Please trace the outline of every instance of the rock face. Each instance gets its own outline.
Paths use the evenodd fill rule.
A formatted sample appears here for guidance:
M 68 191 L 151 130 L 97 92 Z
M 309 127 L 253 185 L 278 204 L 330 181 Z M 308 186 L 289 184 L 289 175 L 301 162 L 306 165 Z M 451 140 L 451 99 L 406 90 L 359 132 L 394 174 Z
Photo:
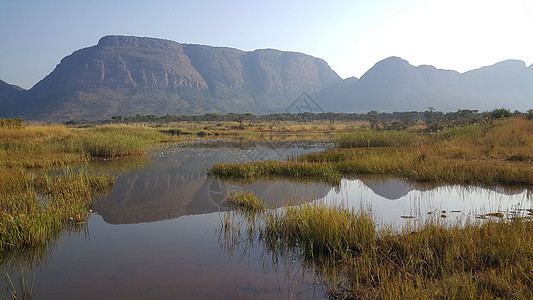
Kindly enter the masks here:
M 120 115 L 151 114 L 159 115 L 172 114 L 195 114 L 213 112 L 249 112 L 282 111 L 303 92 L 311 93 L 343 81 L 323 60 L 299 53 L 292 53 L 275 50 L 259 50 L 247 52 L 236 49 L 183 44 L 162 39 L 121 36 L 105 36 L 94 46 L 79 50 L 61 60 L 54 71 L 29 90 L 24 100 L 25 111 L 19 112 L 38 119 L 62 120 L 75 119 L 100 119 Z
M 363 112 L 374 110 L 387 112 L 398 111 L 426 111 L 430 106 L 440 111 L 453 111 L 459 109 L 474 109 L 486 111 L 504 107 L 509 109 L 525 111 L 533 107 L 533 66 L 526 68 L 525 62 L 513 60 L 504 61 L 494 65 L 460 74 L 455 71 L 437 69 L 432 66 L 423 65 L 416 67 L 411 65 L 406 61 L 397 57 L 391 57 L 379 62 L 362 76 L 359 80 L 351 79 L 318 92 L 313 95 L 326 111 L 344 111 Z
M 79 50 L 64 58 L 49 75 L 27 91 L 0 81 L 0 117 L 21 117 L 28 119 L 59 121 L 75 119 L 107 119 L 113 116 L 224 113 L 263 113 L 284 112 L 304 92 L 309 93 L 324 111 L 338 112 L 399 111 L 424 111 L 431 107 L 440 111 L 453 111 L 459 109 L 473 109 L 485 111 L 501 108 L 524 111 L 533 108 L 533 65 L 528 67 L 522 61 L 510 60 L 464 73 L 423 65 L 416 67 L 397 57 L 391 57 L 379 62 L 359 79 L 353 78 L 343 80 L 322 60 L 305 54 L 268 49 L 247 52 L 231 48 L 184 44 L 160 39 L 123 36 L 105 36 L 94 46 Z

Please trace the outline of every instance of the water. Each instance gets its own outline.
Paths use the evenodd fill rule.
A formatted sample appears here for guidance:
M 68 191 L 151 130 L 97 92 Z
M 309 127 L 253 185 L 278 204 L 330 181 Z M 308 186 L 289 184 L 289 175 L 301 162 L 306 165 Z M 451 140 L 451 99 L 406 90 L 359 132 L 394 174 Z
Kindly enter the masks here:
M 2 273 L 8 269 L 7 262 L 13 263 L 17 258 L 26 260 L 26 281 L 34 275 L 33 296 L 37 299 L 144 299 L 149 298 L 166 299 L 303 298 L 310 299 L 327 297 L 326 292 L 313 273 L 307 272 L 299 262 L 288 257 L 275 260 L 259 245 L 251 245 L 244 242 L 235 248 L 227 249 L 221 230 L 221 220 L 230 208 L 226 201 L 227 190 L 250 190 L 274 208 L 284 206 L 290 198 L 301 203 L 320 201 L 357 208 L 371 208 L 375 219 L 397 226 L 434 217 L 459 220 L 492 212 L 516 212 L 521 215 L 527 215 L 533 206 L 527 189 L 517 189 L 415 185 L 396 178 L 368 177 L 344 179 L 338 187 L 315 183 L 278 180 L 245 184 L 219 180 L 209 175 L 206 169 L 215 163 L 250 161 L 258 159 L 287 159 L 293 154 L 315 152 L 332 146 L 326 143 L 299 142 L 293 141 L 227 144 L 209 143 L 192 146 L 175 145 L 153 152 L 140 163 L 134 164 L 118 173 L 113 191 L 95 200 L 94 211 L 87 224 L 80 226 L 77 231 L 61 235 L 47 247 L 30 252 L 12 253 L 11 257 L 2 258 Z M 14 282 L 21 271 L 11 270 L 10 275 Z
M 343 179 L 339 189 L 331 191 L 322 201 L 335 205 L 341 205 L 352 208 L 371 209 L 375 220 L 379 223 L 398 229 L 409 223 L 423 224 L 427 221 L 437 219 L 451 224 L 477 221 L 494 218 L 487 214 L 502 214 L 504 218 L 521 217 L 530 217 L 533 204 L 531 192 L 526 188 L 500 187 L 483 187 L 475 186 L 414 184 L 401 179 L 387 177 L 367 176 L 356 179 Z

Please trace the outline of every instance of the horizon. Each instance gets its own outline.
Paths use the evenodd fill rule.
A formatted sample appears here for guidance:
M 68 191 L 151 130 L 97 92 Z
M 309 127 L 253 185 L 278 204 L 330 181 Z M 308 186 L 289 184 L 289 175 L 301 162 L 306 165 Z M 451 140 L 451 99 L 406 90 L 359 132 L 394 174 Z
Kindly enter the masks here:
M 6 42 L 0 44 L 0 80 L 28 89 L 52 72 L 61 59 L 80 49 L 96 45 L 99 39 L 108 35 L 124 35 L 165 39 L 184 44 L 198 44 L 219 47 L 228 47 L 248 51 L 260 49 L 273 49 L 303 53 L 325 60 L 335 72 L 344 79 L 351 77 L 359 78 L 377 63 L 392 56 L 400 57 L 414 66 L 429 65 L 439 69 L 456 71 L 462 73 L 509 60 L 521 60 L 528 67 L 533 64 L 533 41 L 527 40 L 528 29 L 533 28 L 533 3 L 523 0 L 512 0 L 503 5 L 496 1 L 471 1 L 464 3 L 458 0 L 444 2 L 436 0 L 380 1 L 339 1 L 332 3 L 310 3 L 299 1 L 291 2 L 249 3 L 242 0 L 225 3 L 202 1 L 191 3 L 156 1 L 150 3 L 117 1 L 110 3 L 99 0 L 92 3 L 74 3 L 67 1 L 56 1 L 52 3 L 5 1 L 0 4 L 0 34 Z M 201 22 L 202 17 L 209 22 Z

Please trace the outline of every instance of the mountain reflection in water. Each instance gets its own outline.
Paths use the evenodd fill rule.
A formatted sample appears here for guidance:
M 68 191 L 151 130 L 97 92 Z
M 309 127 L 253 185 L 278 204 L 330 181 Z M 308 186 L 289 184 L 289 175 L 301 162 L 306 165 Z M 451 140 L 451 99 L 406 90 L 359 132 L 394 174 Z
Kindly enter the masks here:
M 37 299 L 233 299 L 326 298 L 327 294 L 318 277 L 292 256 L 284 257 L 272 254 L 260 244 L 244 242 L 233 248 L 225 247 L 221 220 L 232 212 L 223 212 L 232 208 L 226 202 L 227 191 L 251 190 L 272 207 L 278 207 L 288 203 L 318 201 L 343 205 L 354 209 L 370 207 L 375 218 L 386 224 L 400 225 L 409 222 L 423 222 L 429 215 L 439 218 L 445 214 L 447 222 L 471 213 L 517 210 L 526 215 L 533 207 L 529 190 L 521 188 L 484 188 L 471 186 L 418 184 L 395 178 L 368 176 L 342 180 L 339 186 L 334 188 L 326 184 L 275 180 L 247 184 L 220 180 L 207 174 L 207 169 L 215 163 L 239 162 L 260 159 L 282 160 L 293 154 L 319 151 L 325 148 L 323 144 L 298 145 L 290 143 L 280 148 L 254 144 L 224 145 L 213 143 L 194 147 L 179 145 L 152 152 L 147 164 L 134 164 L 135 169 L 119 169 L 113 190 L 107 195 L 95 200 L 93 208 L 98 214 L 93 215 L 86 224 L 72 224 L 75 231 L 57 236 L 44 247 L 28 252 L 10 252 L 8 257 L 0 257 L 0 274 L 9 271 L 19 265 L 26 271 L 26 279 L 35 276 L 32 296 Z M 16 269 L 11 279 L 21 272 Z
M 207 169 L 215 163 L 236 162 L 250 160 L 259 153 L 262 157 L 276 159 L 284 159 L 279 154 L 291 155 L 318 150 L 314 146 L 307 149 L 299 148 L 284 148 L 254 147 L 249 150 L 257 153 L 246 152 L 248 149 L 228 148 L 189 147 L 160 150 L 152 153 L 152 163 L 143 169 L 133 170 L 117 176 L 113 190 L 105 196 L 95 201 L 94 210 L 100 214 L 106 222 L 113 224 L 129 224 L 177 218 L 186 215 L 195 215 L 227 210 L 226 195 L 228 190 L 242 190 L 253 191 L 259 198 L 264 200 L 270 207 L 278 207 L 289 202 L 289 199 L 295 199 L 301 203 L 326 196 L 332 187 L 322 183 L 292 182 L 284 180 L 276 180 L 245 185 L 220 180 L 207 174 Z

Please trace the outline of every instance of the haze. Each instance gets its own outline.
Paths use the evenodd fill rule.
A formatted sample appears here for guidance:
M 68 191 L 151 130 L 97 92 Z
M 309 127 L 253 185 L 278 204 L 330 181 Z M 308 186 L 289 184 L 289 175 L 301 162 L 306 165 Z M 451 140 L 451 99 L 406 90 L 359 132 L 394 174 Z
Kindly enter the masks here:
M 533 61 L 533 41 L 529 36 L 533 28 L 533 2 L 524 0 L 494 1 L 471 0 L 467 1 L 410 0 L 310 2 L 306 1 L 270 1 L 266 2 L 236 1 L 106 1 L 25 1 L 5 0 L 0 3 L 0 79 L 27 89 L 52 71 L 62 58 L 81 48 L 92 46 L 103 36 L 113 34 L 156 37 L 179 42 L 233 47 L 245 50 L 272 48 L 301 52 L 325 59 L 341 77 L 361 76 L 378 61 L 390 56 L 402 57 L 414 65 L 427 64 L 444 69 L 451 69 L 463 72 L 508 59 L 520 59 L 530 65 Z

